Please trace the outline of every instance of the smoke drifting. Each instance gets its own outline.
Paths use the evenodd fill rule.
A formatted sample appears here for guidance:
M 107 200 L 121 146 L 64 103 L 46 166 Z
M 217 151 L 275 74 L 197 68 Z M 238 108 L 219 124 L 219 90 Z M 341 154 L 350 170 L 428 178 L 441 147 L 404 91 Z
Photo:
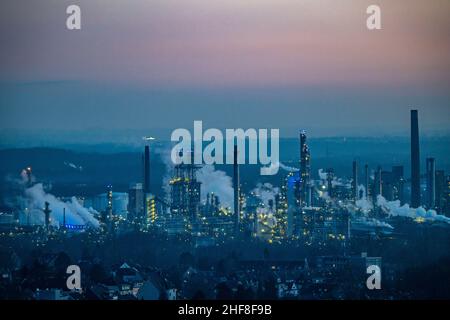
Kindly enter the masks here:
M 232 183 L 232 178 L 228 176 L 224 171 L 216 170 L 213 165 L 206 165 L 199 169 L 196 173 L 197 180 L 202 183 L 201 188 L 201 197 L 202 201 L 205 201 L 208 193 L 213 193 L 218 196 L 223 207 L 230 208 L 233 206 L 234 189 Z M 166 173 L 163 179 L 163 187 L 166 201 L 170 201 L 171 190 L 169 182 L 173 174 L 173 163 L 171 157 L 171 150 L 166 148 L 159 148 L 155 150 L 159 155 L 166 168 Z
M 288 172 L 298 172 L 299 170 L 299 169 L 294 167 L 288 166 L 280 162 L 273 162 L 268 166 L 263 167 L 265 168 L 269 171 L 275 171 L 279 168 L 280 168 Z
M 319 169 L 318 172 L 319 178 L 322 180 L 327 180 L 327 174 L 323 169 Z
M 279 165 L 279 167 L 286 171 L 291 172 L 298 172 L 299 170 L 299 169 L 294 167 L 288 166 L 280 162 Z
M 266 207 L 269 205 L 269 200 L 275 201 L 275 197 L 279 192 L 279 188 L 271 186 L 273 185 L 269 183 L 258 183 L 256 188 L 252 190 L 253 193 L 258 197 L 259 197 Z
M 92 209 L 89 210 L 80 205 L 76 198 L 72 197 L 71 201 L 63 202 L 58 199 L 53 195 L 45 192 L 42 184 L 39 183 L 25 190 L 25 194 L 27 198 L 30 217 L 30 223 L 44 223 L 44 216 L 42 210 L 45 206 L 45 202 L 48 202 L 52 211 L 50 215 L 51 225 L 58 227 L 63 224 L 63 215 L 64 207 L 66 210 L 66 223 L 76 225 L 87 225 L 91 227 L 98 228 L 100 223 L 94 218 L 93 213 L 96 212 Z
M 391 216 L 396 216 L 407 217 L 413 219 L 421 219 L 432 222 L 437 221 L 446 223 L 450 223 L 450 218 L 442 215 L 438 215 L 435 210 L 425 210 L 422 206 L 416 209 L 412 208 L 407 204 L 401 206 L 399 200 L 393 201 L 388 201 L 379 194 L 377 197 L 377 205 L 381 207 L 384 212 Z
M 333 177 L 332 184 L 333 187 L 340 186 L 342 186 L 346 188 L 351 188 L 351 184 L 347 182 L 345 182 L 340 178 Z M 318 172 L 319 178 L 324 181 L 327 180 L 327 173 L 323 169 L 319 169 Z
M 173 174 L 173 164 L 171 158 L 171 150 L 167 148 L 157 147 L 155 149 L 155 153 L 158 154 L 162 162 L 165 166 L 165 174 L 163 177 L 162 186 L 164 193 L 164 197 L 167 202 L 169 202 L 170 198 L 171 190 L 169 182 L 170 181 Z
M 373 206 L 372 202 L 364 198 L 356 201 L 355 204 L 362 212 L 366 214 L 372 210 L 373 210 Z
M 269 205 L 269 201 L 275 201 L 275 197 L 279 192 L 279 188 L 275 187 L 269 183 L 258 183 L 256 187 L 252 191 L 253 194 L 260 199 L 264 206 L 259 206 L 256 210 L 257 216 L 259 217 L 258 221 L 261 227 L 267 226 L 272 228 L 276 226 L 278 222 L 272 211 L 270 210 Z
M 83 172 L 83 167 L 81 166 L 79 166 L 71 162 L 64 162 L 64 165 L 71 168 L 81 172 L 82 170 Z
M 201 190 L 201 199 L 205 201 L 207 193 L 213 193 L 218 196 L 221 202 L 224 207 L 232 207 L 233 203 L 234 191 L 232 184 L 232 178 L 226 175 L 225 171 L 215 170 L 214 166 L 210 165 L 206 165 L 197 171 L 197 180 L 202 183 Z
M 357 220 L 358 222 L 363 224 L 367 226 L 374 227 L 387 228 L 392 230 L 395 228 L 389 224 L 385 222 L 383 222 L 374 218 L 371 218 L 363 216 L 364 217 L 359 217 Z

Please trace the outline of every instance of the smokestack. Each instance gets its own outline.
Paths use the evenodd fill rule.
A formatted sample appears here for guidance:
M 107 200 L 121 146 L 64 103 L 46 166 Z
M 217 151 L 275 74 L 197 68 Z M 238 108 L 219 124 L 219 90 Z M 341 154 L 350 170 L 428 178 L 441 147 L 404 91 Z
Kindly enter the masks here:
M 332 183 L 334 176 L 333 171 L 334 170 L 330 168 L 328 169 L 327 170 L 327 188 L 328 194 L 330 198 L 333 198 L 333 188 Z
M 25 170 L 27 178 L 27 180 L 26 184 L 28 188 L 32 186 L 32 169 L 31 167 L 27 167 Z
M 234 148 L 234 162 L 233 166 L 234 170 L 233 182 L 234 194 L 234 208 L 236 229 L 236 233 L 240 232 L 239 231 L 240 219 L 240 182 L 239 171 L 238 158 L 238 154 L 237 145 L 235 145 Z
M 433 158 L 427 158 L 426 160 L 427 184 L 427 201 L 428 209 L 434 209 L 436 205 L 436 182 L 435 159 Z
M 376 199 L 378 195 L 382 195 L 382 169 L 379 165 L 375 174 L 375 180 L 374 193 L 374 197 L 373 201 L 376 202 Z
M 45 215 L 45 227 L 48 228 L 50 224 L 50 213 L 52 212 L 49 207 L 49 202 L 45 202 L 45 209 L 43 211 Z
M 358 165 L 356 161 L 353 161 L 352 168 L 353 178 L 352 185 L 353 197 L 354 201 L 358 200 Z
M 107 205 L 105 217 L 105 222 L 107 222 L 111 220 L 113 216 L 113 194 L 112 185 L 109 185 L 107 188 L 107 194 L 106 192 L 107 201 Z
M 367 201 L 369 194 L 369 167 L 367 163 L 365 166 L 365 185 L 366 199 Z
M 145 147 L 144 158 L 144 193 L 146 194 L 150 193 L 150 148 L 147 144 Z
M 299 185 L 298 200 L 299 206 L 303 206 L 306 203 L 308 206 L 308 187 L 310 184 L 310 153 L 309 148 L 307 144 L 307 136 L 305 130 L 301 130 L 300 133 L 300 178 Z
M 420 205 L 420 155 L 419 138 L 418 115 L 418 110 L 411 110 L 411 206 L 414 208 L 418 208 Z
M 63 211 L 63 229 L 67 228 L 66 227 L 66 209 L 64 206 Z

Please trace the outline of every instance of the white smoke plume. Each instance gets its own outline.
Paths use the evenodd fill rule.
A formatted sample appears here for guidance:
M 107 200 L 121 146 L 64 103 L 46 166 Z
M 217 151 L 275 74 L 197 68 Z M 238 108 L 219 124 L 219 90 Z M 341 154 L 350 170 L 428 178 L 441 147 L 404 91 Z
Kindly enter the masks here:
M 361 193 L 362 190 L 362 197 L 363 199 L 367 199 L 367 193 L 364 185 L 359 185 L 358 188 L 358 197 Z
M 355 203 L 355 204 L 362 212 L 366 214 L 372 210 L 373 210 L 373 205 L 371 201 L 369 201 L 365 198 L 358 200 Z
M 73 169 L 80 171 L 80 172 L 83 171 L 83 167 L 82 166 L 78 166 L 75 164 L 71 162 L 64 162 L 64 166 L 65 165 Z
M 35 223 L 43 223 L 44 219 L 44 214 L 42 210 L 45 206 L 45 202 L 49 202 L 49 207 L 51 211 L 50 216 L 52 225 L 57 227 L 63 224 L 63 210 L 66 209 L 66 223 L 76 225 L 87 225 L 91 227 L 98 228 L 100 223 L 93 216 L 92 212 L 80 205 L 76 198 L 74 197 L 69 201 L 65 203 L 58 199 L 53 195 L 45 192 L 42 184 L 38 183 L 24 191 L 28 199 L 30 222 Z
M 377 197 L 377 205 L 381 207 L 384 212 L 392 216 L 396 216 L 407 217 L 413 219 L 423 219 L 431 222 L 436 221 L 448 223 L 450 224 L 450 218 L 442 215 L 438 215 L 435 210 L 425 210 L 422 206 L 416 209 L 412 208 L 407 204 L 401 206 L 399 200 L 393 201 L 388 201 L 379 194 Z
M 258 183 L 256 188 L 252 190 L 253 193 L 258 197 L 259 197 L 266 207 L 268 207 L 269 203 L 270 200 L 275 201 L 275 197 L 279 192 L 279 188 L 271 186 L 273 185 L 269 183 Z
M 320 192 L 319 194 L 320 198 L 324 199 L 326 201 L 332 201 L 332 198 L 330 197 L 328 192 L 326 191 L 324 192 Z
M 280 162 L 274 162 L 276 163 L 272 163 L 268 166 L 266 166 L 267 170 L 271 171 L 275 171 L 279 168 L 280 168 L 288 172 L 298 172 L 299 170 L 299 169 L 294 167 L 288 166 Z
M 162 187 L 164 191 L 164 197 L 167 202 L 170 202 L 171 188 L 169 182 L 170 181 L 172 176 L 173 176 L 173 164 L 171 158 L 171 151 L 169 148 L 165 148 L 157 147 L 155 151 L 160 157 L 162 162 L 164 163 L 166 171 L 165 170 L 165 175 L 163 176 Z
M 218 196 L 221 203 L 224 207 L 228 208 L 233 206 L 234 190 L 232 184 L 232 178 L 228 176 L 224 171 L 215 170 L 214 166 L 210 165 L 204 165 L 201 169 L 197 171 L 197 180 L 202 183 L 201 190 L 201 199 L 205 201 L 207 193 L 213 193 Z
M 322 180 L 327 180 L 327 172 L 322 169 L 319 169 L 318 172 L 319 178 Z
M 36 180 L 35 176 L 32 174 L 29 176 L 25 168 L 23 171 L 22 169 L 20 176 L 21 174 L 21 180 L 19 181 L 16 180 L 15 182 L 21 185 L 24 185 L 28 183 L 34 183 Z
M 222 206 L 226 208 L 230 208 L 233 206 L 234 194 L 234 190 L 232 184 L 232 178 L 228 176 L 224 171 L 216 170 L 213 165 L 205 165 L 195 173 L 198 181 L 202 183 L 201 188 L 201 197 L 202 201 L 205 201 L 208 193 L 213 193 L 218 196 Z M 170 201 L 171 189 L 169 182 L 174 173 L 174 165 L 171 158 L 171 148 L 159 148 L 155 150 L 159 155 L 166 168 L 166 173 L 163 179 L 163 187 L 166 201 Z
M 351 188 L 351 184 L 347 182 L 340 178 L 334 177 L 333 176 L 332 185 L 334 187 L 339 186 L 343 186 L 347 188 Z M 327 172 L 324 170 L 319 168 L 318 173 L 320 180 L 327 180 Z
M 359 217 L 355 220 L 358 222 L 368 226 L 375 227 L 382 227 L 387 228 L 393 230 L 394 228 L 394 227 L 387 223 L 376 219 L 374 218 L 365 217 L 363 216 L 364 217 Z
M 281 168 L 286 171 L 291 172 L 298 172 L 299 170 L 299 169 L 294 167 L 288 166 L 280 162 L 279 163 L 280 168 Z
M 352 188 L 351 187 L 351 184 L 347 182 L 346 182 L 342 179 L 341 178 L 337 178 L 335 177 L 332 181 L 332 186 L 334 187 L 338 186 L 342 186 L 348 189 Z

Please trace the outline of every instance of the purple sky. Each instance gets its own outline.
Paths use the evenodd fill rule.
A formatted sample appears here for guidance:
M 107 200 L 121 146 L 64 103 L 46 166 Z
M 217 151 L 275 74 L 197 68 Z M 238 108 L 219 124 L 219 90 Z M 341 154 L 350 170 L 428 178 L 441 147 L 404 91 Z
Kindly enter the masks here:
M 195 119 L 207 121 L 210 126 L 278 127 L 283 128 L 308 127 L 317 135 L 330 135 L 335 129 L 350 134 L 364 135 L 362 127 L 373 133 L 380 129 L 395 133 L 407 131 L 408 109 L 412 106 L 421 109 L 421 116 L 428 131 L 447 131 L 450 112 L 450 0 L 387 0 L 377 1 L 355 0 L 132 0 L 40 1 L 2 0 L 0 15 L 0 38 L 1 90 L 5 98 L 0 101 L 2 114 L 0 127 L 13 129 L 36 128 L 74 129 L 83 127 L 144 128 L 187 126 Z M 82 11 L 82 31 L 65 30 L 65 8 L 72 3 L 80 4 Z M 366 7 L 371 4 L 379 4 L 382 10 L 382 31 L 369 31 L 366 27 Z M 101 120 L 106 108 L 111 111 L 111 116 Z M 72 114 L 71 123 L 65 123 L 67 114 Z M 240 121 L 229 115 L 242 114 Z M 379 117 L 376 123 L 366 124 L 375 117 Z M 142 121 L 151 117 L 158 121 Z M 29 118 L 23 119 L 25 111 Z

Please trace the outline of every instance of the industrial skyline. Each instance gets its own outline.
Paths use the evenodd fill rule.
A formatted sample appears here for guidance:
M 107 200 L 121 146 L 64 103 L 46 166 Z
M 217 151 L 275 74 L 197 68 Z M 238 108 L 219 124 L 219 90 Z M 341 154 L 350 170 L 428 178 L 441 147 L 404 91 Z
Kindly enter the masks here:
M 229 312 L 249 316 L 277 314 L 274 300 L 450 300 L 450 127 L 450 25 L 448 0 L 380 0 L 375 4 L 370 0 L 127 0 L 7 0 L 0 3 L 0 216 L 0 300 L 169 300 L 163 314 L 171 315 L 175 305 L 178 315 L 211 316 L 222 311 L 197 300 L 233 301 Z
M 304 257 L 302 261 L 292 260 L 290 268 L 277 261 L 273 261 L 272 273 L 301 271 L 306 280 L 299 281 L 294 278 L 271 285 L 279 293 L 261 293 L 250 282 L 244 287 L 254 299 L 268 295 L 273 299 L 325 299 L 330 296 L 320 289 L 322 285 L 333 287 L 333 282 L 344 274 L 338 273 L 317 287 L 311 274 L 328 274 L 350 268 L 357 275 L 368 266 L 375 266 L 387 274 L 398 273 L 404 267 L 401 261 L 394 262 L 380 250 L 374 258 L 367 255 L 366 241 L 372 245 L 383 242 L 415 241 L 416 233 L 438 228 L 440 236 L 446 236 L 450 230 L 450 175 L 442 169 L 436 170 L 435 157 L 427 157 L 424 171 L 420 165 L 420 151 L 419 112 L 413 108 L 410 112 L 410 157 L 411 177 L 405 175 L 404 164 L 394 163 L 390 170 L 380 165 L 371 169 L 367 163 L 361 163 L 357 156 L 348 165 L 348 177 L 334 174 L 333 164 L 334 160 L 330 159 L 326 170 L 319 170 L 318 178 L 311 173 L 311 165 L 314 161 L 314 150 L 309 147 L 307 130 L 299 130 L 297 149 L 297 165 L 291 167 L 281 163 L 280 181 L 275 184 L 257 182 L 256 188 L 248 187 L 259 180 L 242 179 L 238 162 L 238 143 L 233 147 L 233 163 L 230 178 L 225 172 L 210 165 L 187 163 L 166 163 L 166 175 L 161 186 L 164 191 L 154 189 L 155 167 L 151 159 L 157 156 L 152 147 L 159 148 L 153 139 L 145 139 L 140 164 L 140 180 L 130 181 L 128 190 L 115 190 L 112 184 L 105 186 L 104 193 L 93 196 L 74 194 L 70 197 L 56 197 L 50 193 L 50 186 L 36 178 L 31 165 L 22 170 L 22 180 L 13 183 L 8 198 L 4 198 L 0 220 L 0 238 L 9 235 L 12 247 L 16 246 L 14 239 L 32 239 L 31 243 L 50 249 L 54 242 L 87 236 L 99 249 L 124 237 L 151 237 L 163 247 L 173 242 L 182 243 L 198 253 L 209 248 L 235 246 L 238 242 L 237 248 L 246 252 L 246 246 L 272 246 L 276 252 L 290 246 Z M 133 290 L 119 290 L 115 293 L 103 294 L 105 280 L 85 282 L 83 292 L 52 289 L 48 293 L 72 299 L 140 299 L 156 299 L 155 295 L 148 295 L 139 280 L 113 280 L 115 284 L 133 286 Z M 357 286 L 364 276 L 344 277 L 346 286 L 337 286 L 338 291 L 331 295 L 332 299 L 353 298 L 364 299 L 371 295 Z M 188 290 L 201 290 L 194 284 L 177 285 L 165 279 L 167 289 L 157 289 L 159 295 L 171 300 L 195 298 Z M 388 283 L 389 290 L 374 296 L 383 299 L 402 299 L 416 293 L 396 286 L 394 276 Z M 117 253 L 116 261 L 125 261 L 132 256 L 126 247 Z M 252 267 L 263 270 L 270 259 L 267 247 L 262 262 Z M 224 293 L 203 289 L 210 299 L 220 299 Z M 249 272 L 245 255 L 239 261 L 244 264 L 236 272 Z M 193 149 L 180 151 L 180 159 L 186 151 L 190 159 L 194 157 Z M 35 289 L 34 298 L 47 299 L 39 289 Z M 218 286 L 223 285 L 217 273 L 212 281 Z M 136 267 L 133 272 L 141 272 L 144 278 L 150 275 Z M 251 281 L 247 276 L 241 275 L 240 281 Z M 156 286 L 151 275 L 148 285 Z M 127 263 L 123 263 L 121 268 L 130 269 Z M 167 265 L 158 272 L 167 272 Z M 0 297 L 10 293 L 0 291 Z M 22 293 L 12 293 L 22 298 Z M 426 250 L 431 250 L 426 241 Z M 311 267 L 309 260 L 315 261 Z M 347 286 L 356 288 L 343 289 Z

